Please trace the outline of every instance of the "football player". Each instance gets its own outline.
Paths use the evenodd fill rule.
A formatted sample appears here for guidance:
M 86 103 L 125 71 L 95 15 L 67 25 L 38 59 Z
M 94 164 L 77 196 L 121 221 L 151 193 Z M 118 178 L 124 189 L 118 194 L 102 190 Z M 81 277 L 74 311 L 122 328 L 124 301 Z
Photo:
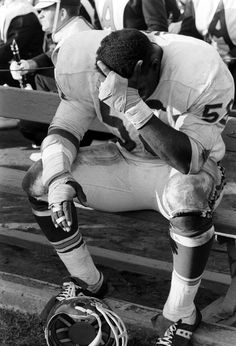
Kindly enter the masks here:
M 229 68 L 233 76 L 235 83 L 236 81 L 236 2 L 233 0 L 210 0 L 206 1 L 202 0 L 188 0 L 186 3 L 183 22 L 179 33 L 181 34 L 188 35 L 205 40 L 215 47 Z
M 95 4 L 97 12 L 102 28 L 115 30 L 125 28 L 135 28 L 140 30 L 161 31 L 168 31 L 168 23 L 177 21 L 179 19 L 180 13 L 176 0 L 119 0 L 121 1 L 113 0 L 95 0 Z
M 170 291 L 162 313 L 169 326 L 164 336 L 157 341 L 157 345 L 190 346 L 192 334 L 201 322 L 201 315 L 194 303 L 214 237 L 213 212 L 221 198 L 224 182 L 223 168 L 219 164 L 225 153 L 225 146 L 221 136 L 233 101 L 234 86 L 231 74 L 215 49 L 205 42 L 184 36 L 158 32 L 144 33 L 134 29 L 124 29 L 110 33 L 105 30 L 82 32 L 70 37 L 53 56 L 56 78 L 61 97 L 61 101 L 41 148 L 42 158 L 31 167 L 24 178 L 23 187 L 29 196 L 35 218 L 68 270 L 71 277 L 62 287 L 62 292 L 52 300 L 52 304 L 77 294 L 92 295 L 101 298 L 106 294 L 107 286 L 102 273 L 96 268 L 79 228 L 74 201 L 75 197 L 81 204 L 101 211 L 116 212 L 133 210 L 152 209 L 162 214 L 169 220 L 170 242 L 173 254 L 173 271 Z M 117 141 L 89 147 L 80 148 L 80 142 L 95 117 L 99 118 L 117 138 Z

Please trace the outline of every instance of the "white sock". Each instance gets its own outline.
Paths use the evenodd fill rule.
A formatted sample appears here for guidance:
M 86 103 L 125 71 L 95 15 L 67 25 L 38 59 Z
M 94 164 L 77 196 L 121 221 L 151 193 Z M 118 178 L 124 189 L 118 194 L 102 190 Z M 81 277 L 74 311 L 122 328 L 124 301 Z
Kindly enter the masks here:
M 85 243 L 79 247 L 71 251 L 63 253 L 58 253 L 58 255 L 66 267 L 69 272 L 71 276 L 76 277 L 88 284 L 88 288 L 93 292 L 97 291 L 100 288 L 103 281 L 103 277 L 100 273 L 96 267 Z
M 201 281 L 200 278 L 193 281 L 189 281 L 188 279 L 182 278 L 173 271 L 172 276 L 171 286 L 168 298 L 165 304 L 163 311 L 163 316 L 168 319 L 175 322 L 182 318 L 182 322 L 189 324 L 194 324 L 196 317 L 196 310 L 194 302 L 194 299 L 198 290 Z

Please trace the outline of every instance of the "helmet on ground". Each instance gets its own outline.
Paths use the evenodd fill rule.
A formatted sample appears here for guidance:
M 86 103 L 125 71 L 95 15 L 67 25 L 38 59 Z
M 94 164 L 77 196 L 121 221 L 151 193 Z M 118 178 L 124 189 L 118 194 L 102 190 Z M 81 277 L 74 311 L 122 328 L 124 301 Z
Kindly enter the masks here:
M 112 311 L 106 303 L 96 298 L 84 296 L 80 296 L 78 297 L 65 299 L 55 306 L 50 312 L 45 325 L 45 336 L 48 346 L 103 346 L 126 346 L 128 339 L 126 327 L 120 317 Z

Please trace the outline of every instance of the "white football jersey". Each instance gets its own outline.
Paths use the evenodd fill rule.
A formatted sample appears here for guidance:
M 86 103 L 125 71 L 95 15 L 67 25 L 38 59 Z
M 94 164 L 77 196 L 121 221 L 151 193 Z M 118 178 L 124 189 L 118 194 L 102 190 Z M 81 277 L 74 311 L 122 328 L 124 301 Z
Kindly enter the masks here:
M 212 43 L 216 48 L 219 52 L 222 57 L 227 54 L 230 50 L 236 46 L 236 0 L 191 0 L 193 4 L 195 20 L 195 24 L 198 31 L 204 36 L 209 35 Z
M 118 30 L 123 28 L 123 21 L 124 11 L 127 4 L 129 0 L 95 0 L 95 4 L 97 12 L 101 25 L 103 29 L 107 29 Z
M 169 2 L 169 0 L 149 0 L 145 1 L 141 0 L 95 0 L 96 11 L 102 28 L 107 29 L 118 30 L 124 28 L 135 28 L 141 30 L 147 30 L 151 31 L 155 30 L 162 31 L 168 31 L 168 21 L 178 21 L 180 13 L 177 4 L 173 1 Z
M 225 148 L 221 134 L 227 119 L 227 110 L 230 106 L 234 95 L 234 90 L 232 77 L 226 66 L 214 48 L 203 41 L 181 35 L 153 33 L 146 35 L 154 42 L 161 46 L 164 52 L 161 67 L 161 76 L 156 89 L 146 102 L 157 117 L 170 126 L 187 134 L 192 142 L 194 151 L 194 143 L 203 147 L 216 162 L 223 158 Z M 143 143 L 140 139 L 139 133 L 125 117 L 123 113 L 110 112 L 108 106 L 100 102 L 98 96 L 99 86 L 103 78 L 97 69 L 95 61 L 96 53 L 101 41 L 108 33 L 104 30 L 98 31 L 92 31 L 78 33 L 64 42 L 59 51 L 55 71 L 56 78 L 61 94 L 62 100 L 51 126 L 58 126 L 72 133 L 80 140 L 88 129 L 91 122 L 96 116 L 118 137 L 121 145 L 134 154 L 143 157 L 152 157 L 145 148 Z

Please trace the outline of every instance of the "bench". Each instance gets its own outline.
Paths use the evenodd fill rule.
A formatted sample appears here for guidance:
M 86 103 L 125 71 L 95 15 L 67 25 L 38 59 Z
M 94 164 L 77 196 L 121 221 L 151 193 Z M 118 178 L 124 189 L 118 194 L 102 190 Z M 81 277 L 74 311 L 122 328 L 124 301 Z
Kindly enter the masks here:
M 212 322 L 219 322 L 236 326 L 236 248 L 235 244 L 236 240 L 236 216 L 235 203 L 232 203 L 233 199 L 236 201 L 235 197 L 236 193 L 236 179 L 235 175 L 236 161 L 236 114 L 232 112 L 223 135 L 227 150 L 223 163 L 228 173 L 228 181 L 225 191 L 225 195 L 221 204 L 216 211 L 214 217 L 216 232 L 216 236 L 221 241 L 222 239 L 226 242 L 230 268 L 231 277 L 228 290 L 225 296 L 219 299 L 206 308 L 203 312 L 204 320 Z M 21 119 L 46 123 L 50 122 L 54 114 L 59 103 L 59 99 L 58 94 L 32 90 L 27 90 L 10 87 L 0 87 L 0 116 L 8 118 Z M 21 180 L 24 172 L 8 168 L 0 168 L 0 174 L 1 178 L 0 185 L 0 192 L 3 191 L 23 194 L 21 187 Z M 142 221 L 155 222 L 158 224 L 163 217 L 158 213 L 148 210 L 143 211 L 119 213 L 122 217 L 127 217 Z M 124 256 L 123 261 L 129 261 L 129 266 L 134 267 L 135 262 L 139 266 L 139 270 L 145 272 L 152 266 L 156 269 L 163 269 L 166 264 L 156 261 L 146 261 L 142 258 L 134 258 L 133 263 L 128 256 Z M 103 256 L 114 256 L 112 263 L 119 262 L 119 255 L 109 254 L 94 248 L 92 251 L 102 263 Z M 107 132 L 107 130 L 97 119 L 90 128 L 92 131 Z M 10 235 L 0 229 L 0 241 L 9 242 Z M 28 239 L 28 243 L 40 242 L 39 238 Z M 18 237 L 17 241 L 19 241 L 19 232 Z M 170 266 L 167 270 L 171 270 Z

